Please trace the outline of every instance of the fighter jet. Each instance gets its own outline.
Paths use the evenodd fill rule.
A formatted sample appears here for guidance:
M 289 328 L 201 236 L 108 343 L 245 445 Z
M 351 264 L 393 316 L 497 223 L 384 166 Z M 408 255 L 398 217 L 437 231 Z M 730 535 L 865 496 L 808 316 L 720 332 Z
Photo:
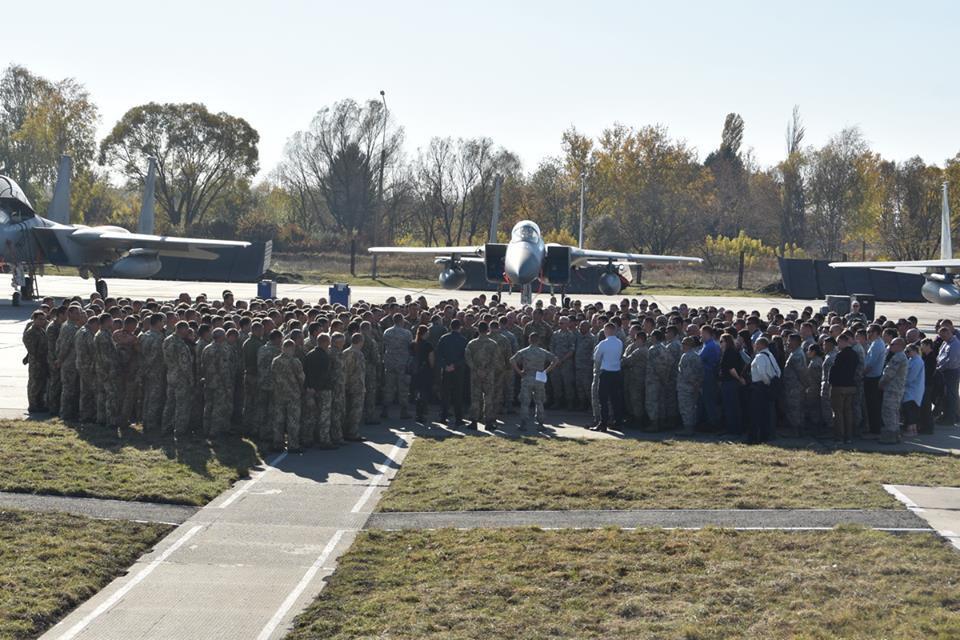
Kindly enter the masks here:
M 960 259 L 953 259 L 952 252 L 951 223 L 946 181 L 942 186 L 941 245 L 940 259 L 910 261 L 834 262 L 828 265 L 835 268 L 850 268 L 854 267 L 889 270 L 897 272 L 918 274 L 923 275 L 926 280 L 921 289 L 921 295 L 929 302 L 942 305 L 954 305 L 960 302 L 960 286 L 955 282 L 960 271 Z
M 168 256 L 204 260 L 216 260 L 219 256 L 208 249 L 223 247 L 247 247 L 251 243 L 245 242 L 175 237 L 154 235 L 154 194 L 156 178 L 156 161 L 150 157 L 137 233 L 133 233 L 122 227 L 106 225 L 93 227 L 69 224 L 70 185 L 72 162 L 70 156 L 62 156 L 53 197 L 46 218 L 39 216 L 16 182 L 7 176 L 0 176 L 0 262 L 11 266 L 14 277 L 14 301 L 32 296 L 32 286 L 25 283 L 24 273 L 34 274 L 36 269 L 46 264 L 77 267 L 82 278 L 95 277 L 97 291 L 103 296 L 107 296 L 107 285 L 101 276 L 106 273 L 129 278 L 144 278 L 156 274 L 161 268 L 161 257 Z
M 599 291 L 605 295 L 617 295 L 627 283 L 620 274 L 629 263 L 703 263 L 701 258 L 684 256 L 656 255 L 593 250 L 560 244 L 544 243 L 539 226 L 531 220 L 521 220 L 512 228 L 509 244 L 489 242 L 484 245 L 452 247 L 371 247 L 368 251 L 373 254 L 393 253 L 426 254 L 438 256 L 434 262 L 445 266 L 439 275 L 439 284 L 446 289 L 459 289 L 465 284 L 467 276 L 462 266 L 463 262 L 484 262 L 488 281 L 520 287 L 524 298 L 530 299 L 532 283 L 538 280 L 543 283 L 562 287 L 569 283 L 571 271 L 586 265 L 599 265 L 606 268 L 599 281 Z

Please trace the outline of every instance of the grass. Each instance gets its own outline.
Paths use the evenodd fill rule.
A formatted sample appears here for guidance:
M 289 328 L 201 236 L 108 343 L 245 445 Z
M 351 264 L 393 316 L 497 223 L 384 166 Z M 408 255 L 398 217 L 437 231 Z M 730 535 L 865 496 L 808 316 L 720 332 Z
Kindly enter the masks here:
M 231 486 L 233 482 L 248 475 L 248 470 L 259 463 L 256 447 L 248 441 L 237 438 L 219 440 L 212 444 L 203 440 L 187 441 L 174 446 L 172 441 L 146 437 L 139 430 L 126 429 L 120 435 L 100 427 L 70 427 L 58 420 L 39 421 L 0 420 L 0 491 L 91 497 L 197 505 L 205 504 Z
M 960 637 L 960 556 L 933 534 L 892 535 L 851 527 L 822 532 L 738 532 L 730 530 L 672 531 L 649 529 L 626 531 L 451 530 L 362 533 L 319 597 L 296 621 L 288 640 L 364 638 L 683 638 L 689 640 L 741 638 L 842 638 L 899 639 Z
M 0 511 L 0 638 L 34 638 L 54 624 L 68 612 L 97 592 L 117 576 L 121 574 L 172 528 L 164 525 L 98 520 L 63 514 L 45 514 L 16 511 Z
M 613 440 L 527 439 L 463 437 L 438 440 L 417 438 L 396 477 L 379 504 L 380 511 L 533 510 L 687 508 L 902 508 L 901 504 L 883 490 L 883 483 L 956 486 L 960 478 L 960 457 L 919 454 L 889 454 L 843 451 L 824 453 L 811 450 L 710 442 Z

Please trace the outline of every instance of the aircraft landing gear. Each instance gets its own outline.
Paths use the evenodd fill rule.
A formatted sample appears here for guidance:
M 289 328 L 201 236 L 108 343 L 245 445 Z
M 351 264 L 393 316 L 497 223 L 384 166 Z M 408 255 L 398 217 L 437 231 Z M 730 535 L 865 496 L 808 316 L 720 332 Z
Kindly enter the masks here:
M 521 299 L 520 301 L 521 305 L 531 305 L 533 302 L 532 289 L 532 285 L 526 284 L 522 285 L 521 292 Z
M 98 278 L 95 282 L 96 292 L 104 299 L 108 298 L 108 287 L 106 281 Z

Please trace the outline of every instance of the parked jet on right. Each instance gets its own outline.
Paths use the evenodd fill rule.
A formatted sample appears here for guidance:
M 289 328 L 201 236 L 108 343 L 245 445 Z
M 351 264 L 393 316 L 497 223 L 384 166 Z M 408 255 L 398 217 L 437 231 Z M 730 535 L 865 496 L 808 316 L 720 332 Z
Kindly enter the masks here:
M 841 262 L 830 263 L 830 267 L 839 268 L 857 267 L 888 270 L 923 275 L 926 281 L 920 290 L 923 297 L 930 302 L 943 305 L 954 305 L 960 302 L 960 286 L 957 282 L 957 278 L 960 273 L 960 259 L 954 259 L 952 255 L 951 225 L 946 181 L 943 185 L 941 230 L 941 255 L 939 259 L 909 261 Z

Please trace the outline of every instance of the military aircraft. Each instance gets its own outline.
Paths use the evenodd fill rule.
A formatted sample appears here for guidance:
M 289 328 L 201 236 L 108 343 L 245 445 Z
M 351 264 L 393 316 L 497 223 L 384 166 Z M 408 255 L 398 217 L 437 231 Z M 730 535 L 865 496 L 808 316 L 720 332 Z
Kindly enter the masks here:
M 108 273 L 119 277 L 134 278 L 150 277 L 161 270 L 161 257 L 168 256 L 204 260 L 216 260 L 219 256 L 208 249 L 223 247 L 248 247 L 249 242 L 189 238 L 154 235 L 154 194 L 156 178 L 156 161 L 151 157 L 146 179 L 137 233 L 115 225 L 91 226 L 69 224 L 70 187 L 72 160 L 66 155 L 61 158 L 56 185 L 46 218 L 39 216 L 16 182 L 8 177 L 0 176 L 0 262 L 11 266 L 14 277 L 14 301 L 32 296 L 35 280 L 23 278 L 24 273 L 34 274 L 36 270 L 46 264 L 78 267 L 81 278 L 95 277 L 97 291 L 103 296 L 107 296 L 107 285 L 102 276 Z
M 481 262 L 485 264 L 487 281 L 520 287 L 524 301 L 530 299 L 532 285 L 536 280 L 549 285 L 558 285 L 562 288 L 570 282 L 570 271 L 588 265 L 599 265 L 606 268 L 598 283 L 600 292 L 605 295 L 617 295 L 627 283 L 621 273 L 629 263 L 703 263 L 701 258 L 683 256 L 655 255 L 593 250 L 544 242 L 539 226 L 531 220 L 521 220 L 513 226 L 508 244 L 489 242 L 484 245 L 451 247 L 371 247 L 368 251 L 373 254 L 398 253 L 436 255 L 435 263 L 445 266 L 439 275 L 439 284 L 446 289 L 459 289 L 465 284 L 467 277 L 462 262 Z M 492 232 L 497 224 L 494 218 Z
M 956 280 L 960 270 L 960 259 L 953 258 L 952 252 L 951 224 L 946 181 L 942 186 L 941 239 L 941 254 L 939 259 L 908 261 L 840 262 L 829 263 L 832 268 L 851 268 L 855 267 L 888 270 L 897 272 L 918 274 L 923 275 L 926 280 L 921 289 L 921 295 L 929 302 L 942 305 L 954 305 L 960 302 L 960 287 Z

